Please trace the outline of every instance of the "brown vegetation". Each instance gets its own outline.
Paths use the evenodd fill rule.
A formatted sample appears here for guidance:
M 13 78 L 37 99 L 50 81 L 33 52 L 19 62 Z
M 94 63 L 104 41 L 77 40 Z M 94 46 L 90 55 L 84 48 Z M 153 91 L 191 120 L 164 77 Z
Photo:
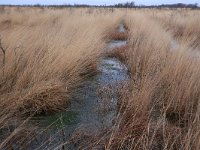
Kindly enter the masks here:
M 117 23 L 117 18 L 110 22 L 110 15 L 104 16 L 100 15 L 96 18 L 93 14 L 82 16 L 78 11 L 70 15 L 70 10 L 65 11 L 59 10 L 50 10 L 42 12 L 33 9 L 25 13 L 25 9 L 19 12 L 12 9 L 13 13 L 7 14 L 2 14 L 0 22 L 1 25 L 5 25 L 5 20 L 9 20 L 11 25 L 1 29 L 0 33 L 1 35 L 2 45 L 9 47 L 5 54 L 4 52 L 5 58 L 4 66 L 1 67 L 0 78 L 1 107 L 7 107 L 7 104 L 11 105 L 14 103 L 12 110 L 15 110 L 29 112 L 41 111 L 50 112 L 57 111 L 65 107 L 66 102 L 69 102 L 70 94 L 73 90 L 78 87 L 83 80 L 95 72 L 96 72 L 96 67 L 97 59 L 102 52 L 100 50 L 104 49 L 105 42 L 102 38 L 104 33 Z
M 130 29 L 129 40 L 129 47 L 126 51 L 126 62 L 130 72 L 131 82 L 131 96 L 127 97 L 125 94 L 120 101 L 121 112 L 112 131 L 111 137 L 107 145 L 107 149 L 199 149 L 199 123 L 199 105 L 200 87 L 199 76 L 200 72 L 199 65 L 199 59 L 196 59 L 186 52 L 188 48 L 184 45 L 181 45 L 176 51 L 172 51 L 170 45 L 170 40 L 173 40 L 158 23 L 151 19 L 144 13 L 136 13 L 125 19 L 129 29 Z
M 99 56 L 101 55 L 106 44 L 106 40 L 104 39 L 106 32 L 118 24 L 119 24 L 120 16 L 112 17 L 108 12 L 106 15 L 102 13 L 98 14 L 87 14 L 87 9 L 75 10 L 58 10 L 30 8 L 6 8 L 5 6 L 4 13 L 0 14 L 0 27 L 1 43 L 0 60 L 4 59 L 0 63 L 0 108 L 1 112 L 0 116 L 1 124 L 0 129 L 4 130 L 4 126 L 13 124 L 15 117 L 20 118 L 25 115 L 31 115 L 44 113 L 47 114 L 61 111 L 68 107 L 70 102 L 71 96 L 76 89 L 88 78 L 97 72 L 97 65 Z M 18 129 L 10 134 L 20 134 Z M 2 143 L 9 143 L 8 139 Z M 7 47 L 6 51 L 3 50 Z
M 14 118 L 23 114 L 28 114 L 57 112 L 65 108 L 70 102 L 72 93 L 88 78 L 96 73 L 98 61 L 100 56 L 104 55 L 117 58 L 126 64 L 129 72 L 130 80 L 128 84 L 121 89 L 118 99 L 118 113 L 116 117 L 113 121 L 113 127 L 109 129 L 103 129 L 98 132 L 93 132 L 89 133 L 81 128 L 76 130 L 70 141 L 82 149 L 90 149 L 94 148 L 107 149 L 180 149 L 188 150 L 200 148 L 200 76 L 200 61 L 199 57 L 194 56 L 193 50 L 199 49 L 200 42 L 199 38 L 200 32 L 199 24 L 200 16 L 198 11 L 182 10 L 129 10 L 125 16 L 123 11 L 108 12 L 104 13 L 97 11 L 88 14 L 88 9 L 68 10 L 49 10 L 31 9 L 25 13 L 26 9 L 17 10 L 9 8 L 4 10 L 0 19 L 1 50 L 0 55 L 0 59 L 4 58 L 3 48 L 7 47 L 5 54 L 5 62 L 0 62 L 0 96 L 0 128 L 4 128 L 10 125 Z M 110 40 L 124 40 L 128 38 L 128 45 L 115 49 L 108 54 L 101 51 L 106 48 L 106 42 Z M 14 132 L 9 132 L 10 136 L 6 134 L 5 139 L 0 146 L 2 147 L 13 140 L 13 135 L 21 135 Z M 119 33 L 115 31 L 122 20 L 122 16 L 127 29 L 126 32 Z M 178 46 L 175 50 L 171 44 L 174 40 L 178 42 Z M 28 129 L 22 131 L 27 131 L 25 135 L 31 134 Z M 4 13 L 7 11 L 11 11 L 11 13 Z

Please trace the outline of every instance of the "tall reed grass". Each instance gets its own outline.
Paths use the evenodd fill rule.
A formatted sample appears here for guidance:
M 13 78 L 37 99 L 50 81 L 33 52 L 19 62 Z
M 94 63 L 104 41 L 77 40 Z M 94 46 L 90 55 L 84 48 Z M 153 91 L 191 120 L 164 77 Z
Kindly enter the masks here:
M 0 129 L 3 131 L 12 126 L 17 125 L 9 132 L 2 135 L 1 140 L 5 138 L 0 146 L 2 148 L 10 143 L 17 143 L 20 138 L 14 138 L 27 131 L 19 125 L 23 124 L 23 120 L 29 116 L 33 116 L 37 114 L 48 114 L 62 111 L 70 106 L 71 97 L 75 90 L 87 79 L 91 76 L 97 73 L 97 66 L 99 59 L 106 45 L 106 41 L 105 36 L 108 31 L 119 24 L 120 18 L 122 16 L 117 13 L 111 16 L 112 12 L 106 13 L 102 12 L 88 13 L 88 9 L 63 9 L 65 10 L 53 9 L 25 8 L 5 7 L 4 12 L 0 14 L 0 35 L 2 46 L 6 48 L 5 59 L 5 63 L 0 62 L 0 120 L 1 124 Z M 2 60 L 4 56 L 1 50 L 0 55 L 0 60 Z M 26 134 L 23 134 L 27 140 Z
M 51 9 L 36 9 L 30 8 L 29 11 L 25 8 L 3 8 L 0 13 L 0 33 L 2 42 L 1 46 L 6 49 L 5 58 L 5 63 L 1 62 L 0 73 L 0 126 L 1 132 L 7 132 L 2 134 L 0 148 L 12 148 L 12 143 L 18 143 L 26 147 L 30 141 L 29 138 L 34 139 L 33 126 L 27 127 L 28 117 L 27 121 L 23 121 L 23 116 L 45 113 L 49 113 L 61 111 L 70 104 L 72 93 L 87 79 L 96 73 L 99 57 L 105 54 L 103 50 L 106 49 L 106 42 L 113 40 L 121 40 L 128 39 L 128 44 L 111 52 L 109 56 L 118 58 L 125 63 L 128 69 L 130 80 L 127 85 L 121 88 L 118 99 L 118 112 L 116 118 L 114 118 L 112 128 L 106 128 L 91 134 L 81 128 L 71 136 L 71 142 L 78 145 L 82 149 L 92 149 L 96 148 L 105 149 L 165 149 L 169 150 L 180 149 L 188 150 L 200 148 L 200 101 L 200 97 L 200 61 L 199 57 L 194 57 L 192 50 L 199 49 L 199 12 L 187 10 L 150 10 L 146 9 L 136 10 L 116 10 L 108 11 L 101 9 L 66 9 L 61 10 Z M 116 32 L 117 26 L 123 21 L 127 29 L 125 33 L 120 33 Z M 179 47 L 173 48 L 172 41 L 177 41 Z M 5 55 L 0 52 L 1 61 Z
M 106 149 L 188 149 L 199 149 L 199 122 L 199 85 L 200 87 L 199 76 L 200 71 L 199 66 L 200 60 L 193 57 L 186 52 L 188 47 L 183 45 L 179 47 L 176 51 L 171 50 L 170 43 L 173 39 L 170 34 L 166 32 L 158 22 L 151 18 L 145 12 L 134 12 L 134 14 L 129 15 L 125 18 L 125 22 L 129 30 L 129 48 L 124 51 L 123 56 L 128 67 L 130 74 L 131 81 L 130 82 L 131 91 L 127 89 L 122 90 L 122 96 L 119 100 L 119 114 L 110 135 L 108 142 L 106 142 Z

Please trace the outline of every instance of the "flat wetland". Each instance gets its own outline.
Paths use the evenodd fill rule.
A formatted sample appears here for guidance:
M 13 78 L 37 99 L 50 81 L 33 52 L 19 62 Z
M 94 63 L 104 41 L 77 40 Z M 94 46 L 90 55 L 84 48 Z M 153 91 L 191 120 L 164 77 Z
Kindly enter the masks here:
M 78 149 L 121 150 L 183 150 L 200 149 L 200 46 L 200 10 L 184 9 L 148 9 L 92 8 L 67 8 L 29 7 L 16 7 L 0 6 L 0 149 L 7 150 L 29 149 L 34 150 L 52 149 L 59 150 Z

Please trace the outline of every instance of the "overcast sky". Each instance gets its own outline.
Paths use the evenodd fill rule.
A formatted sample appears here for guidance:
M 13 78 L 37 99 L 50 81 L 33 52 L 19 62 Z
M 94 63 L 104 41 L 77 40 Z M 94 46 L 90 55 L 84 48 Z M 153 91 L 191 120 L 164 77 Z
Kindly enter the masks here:
M 0 4 L 75 4 L 89 4 L 104 5 L 104 4 L 108 5 L 112 4 L 121 3 L 129 1 L 133 1 L 131 0 L 0 0 Z M 196 3 L 200 4 L 200 0 L 135 0 L 135 2 L 137 5 L 142 4 L 146 5 L 163 4 L 183 3 Z

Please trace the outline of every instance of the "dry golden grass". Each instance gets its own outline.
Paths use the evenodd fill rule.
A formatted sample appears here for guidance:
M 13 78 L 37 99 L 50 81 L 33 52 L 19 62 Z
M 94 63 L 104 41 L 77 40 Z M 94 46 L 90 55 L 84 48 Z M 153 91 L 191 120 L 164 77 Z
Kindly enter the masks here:
M 112 130 L 110 139 L 107 143 L 107 149 L 188 149 L 200 149 L 199 114 L 200 81 L 199 78 L 200 71 L 199 67 L 200 60 L 187 53 L 188 46 L 182 45 L 175 51 L 171 50 L 170 44 L 173 39 L 158 22 L 151 18 L 145 13 L 140 11 L 126 17 L 125 22 L 129 29 L 129 47 L 125 52 L 125 61 L 130 72 L 131 81 L 130 82 L 131 90 L 130 94 L 124 94 L 119 102 L 120 108 L 120 113 Z M 124 89 L 121 93 L 127 93 L 128 89 Z
M 71 14 L 70 10 L 47 10 L 43 12 L 33 9 L 29 11 L 23 10 L 19 12 L 11 9 L 10 13 L 2 14 L 0 21 L 0 25 L 4 26 L 0 32 L 3 47 L 8 47 L 6 51 L 6 61 L 5 66 L 1 65 L 0 77 L 1 108 L 7 107 L 6 105 L 14 103 L 14 110 L 29 112 L 41 111 L 50 112 L 57 111 L 65 107 L 66 102 L 69 102 L 71 92 L 78 87 L 81 82 L 91 74 L 95 73 L 97 60 L 101 52 L 105 45 L 105 41 L 103 39 L 104 35 L 108 29 L 118 24 L 119 17 L 115 17 L 115 19 L 110 20 L 110 14 L 105 15 L 101 14 L 94 16 L 97 14 L 81 14 L 80 12 L 76 11 Z M 9 22 L 9 26 L 6 22 Z
M 64 110 L 70 103 L 71 97 L 74 91 L 88 78 L 97 72 L 97 64 L 102 53 L 106 45 L 107 39 L 105 39 L 107 32 L 118 25 L 122 15 L 117 13 L 113 17 L 112 12 L 97 11 L 93 13 L 88 12 L 90 9 L 67 9 L 61 10 L 57 9 L 21 8 L 9 8 L 5 7 L 3 13 L 0 14 L 0 32 L 1 46 L 6 50 L 5 55 L 5 63 L 1 62 L 4 56 L 2 49 L 0 52 L 0 109 L 1 112 L 0 117 L 1 124 L 0 129 L 4 130 L 15 122 L 15 118 L 44 113 L 52 113 Z M 5 139 L 0 146 L 1 148 L 21 138 L 22 140 L 21 134 L 27 137 L 24 129 L 18 129 L 18 125 L 22 123 L 18 118 L 17 128 L 12 132 L 8 132 L 3 139 Z
M 0 27 L 0 33 L 3 47 L 7 47 L 5 60 L 5 64 L 2 63 L 0 70 L 0 110 L 2 110 L 0 116 L 0 127 L 4 128 L 13 120 L 13 116 L 30 113 L 29 114 L 48 112 L 56 112 L 65 108 L 70 101 L 70 97 L 73 92 L 83 81 L 96 73 L 98 61 L 100 56 L 105 55 L 118 58 L 127 65 L 128 71 L 130 78 L 128 85 L 122 88 L 118 102 L 118 114 L 111 129 L 104 129 L 100 132 L 90 133 L 78 128 L 72 138 L 72 144 L 79 144 L 81 149 L 90 149 L 94 148 L 111 149 L 164 149 L 168 150 L 181 149 L 188 150 L 193 149 L 197 150 L 200 149 L 200 113 L 199 109 L 200 103 L 200 59 L 190 50 L 199 49 L 200 44 L 199 37 L 199 24 L 200 16 L 198 11 L 182 10 L 127 10 L 127 15 L 123 12 L 116 10 L 114 12 L 100 9 L 79 9 L 59 10 L 31 9 L 28 12 L 27 9 L 5 8 L 5 10 L 1 10 Z M 128 38 L 128 45 L 115 49 L 110 54 L 105 54 L 102 50 L 106 48 L 106 43 L 110 40 L 123 40 Z M 126 33 L 120 33 L 116 32 L 117 27 L 122 20 L 122 17 L 127 29 Z M 20 134 L 11 133 L 0 146 L 2 147 L 8 143 L 12 142 L 14 135 L 20 139 Z M 174 40 L 178 42 L 179 46 L 174 49 L 171 44 Z M 0 53 L 0 58 L 3 58 L 3 53 Z M 27 136 L 31 132 L 27 130 Z
M 194 49 L 198 48 L 199 50 L 200 46 L 200 24 L 199 26 L 200 18 L 200 12 L 197 10 L 186 10 L 182 9 L 184 10 L 162 11 L 155 11 L 149 12 L 149 15 L 153 18 L 157 20 L 166 30 L 171 32 L 174 37 L 181 45 L 183 44 L 187 44 Z

